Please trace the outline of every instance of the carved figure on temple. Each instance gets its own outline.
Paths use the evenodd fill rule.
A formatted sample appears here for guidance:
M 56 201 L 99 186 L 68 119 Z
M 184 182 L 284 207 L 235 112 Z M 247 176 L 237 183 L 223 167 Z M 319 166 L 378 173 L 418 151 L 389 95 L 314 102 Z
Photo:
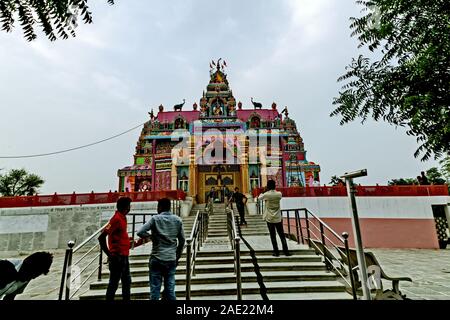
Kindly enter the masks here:
M 258 102 L 254 102 L 253 100 L 253 96 L 251 99 L 252 104 L 253 104 L 255 109 L 262 109 L 262 104 Z
M 164 106 L 161 104 L 159 107 L 159 112 L 163 112 L 164 110 Z
M 198 107 L 197 103 L 195 102 L 193 105 L 193 110 L 196 111 L 197 111 Z
M 201 105 L 201 110 L 200 115 L 201 117 L 205 117 L 207 116 L 207 112 L 208 108 L 206 104 L 202 106 Z
M 152 111 L 148 113 L 150 117 L 151 120 L 154 120 L 155 116 L 154 115 L 153 109 L 150 110 Z
M 240 100 L 238 103 L 238 109 L 241 110 L 242 110 L 242 103 Z
M 236 111 L 234 103 L 229 103 L 229 107 L 228 108 L 229 114 L 230 116 L 234 116 L 236 115 Z
M 175 129 L 180 129 L 184 128 L 184 124 L 185 124 L 184 120 L 181 118 L 177 118 L 175 121 Z
M 219 116 L 223 115 L 223 111 L 221 106 L 220 105 L 218 101 L 217 104 L 216 104 L 213 112 L 215 116 Z
M 272 109 L 275 110 L 277 109 L 277 105 L 274 101 L 272 104 Z
M 250 127 L 253 128 L 260 128 L 261 122 L 260 123 L 260 118 L 256 116 L 254 116 L 251 120 Z
M 183 103 L 175 105 L 174 107 L 174 111 L 182 111 L 182 109 L 185 103 L 185 99 L 183 99 Z

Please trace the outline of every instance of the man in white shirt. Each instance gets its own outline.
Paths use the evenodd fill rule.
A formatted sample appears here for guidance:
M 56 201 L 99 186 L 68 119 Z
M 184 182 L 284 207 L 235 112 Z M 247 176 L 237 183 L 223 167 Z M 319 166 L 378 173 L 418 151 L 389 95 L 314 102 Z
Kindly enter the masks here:
M 291 256 L 291 253 L 289 252 L 286 239 L 284 235 L 281 212 L 281 205 L 282 193 L 275 190 L 276 188 L 276 184 L 274 180 L 269 180 L 267 186 L 268 191 L 260 195 L 258 199 L 265 201 L 265 209 L 263 214 L 263 218 L 267 223 L 273 248 L 273 256 L 279 256 L 279 251 L 276 236 L 277 232 L 281 240 L 283 251 L 286 256 Z

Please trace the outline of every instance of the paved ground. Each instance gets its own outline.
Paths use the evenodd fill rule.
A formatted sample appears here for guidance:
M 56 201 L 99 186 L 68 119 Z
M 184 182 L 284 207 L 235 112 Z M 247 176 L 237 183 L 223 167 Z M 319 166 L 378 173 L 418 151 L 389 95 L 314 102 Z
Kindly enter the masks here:
M 435 300 L 450 300 L 450 250 L 429 250 L 407 249 L 368 249 L 374 253 L 388 276 L 406 276 L 412 278 L 413 283 L 405 282 L 400 282 L 400 290 L 410 298 L 414 300 L 418 299 Z
M 413 300 L 419 299 L 436 300 L 450 300 L 450 250 L 428 250 L 406 249 L 368 249 L 374 253 L 389 276 L 408 276 L 413 279 L 413 283 L 404 282 L 400 284 L 400 290 Z M 17 299 L 26 300 L 30 299 L 35 300 L 53 300 L 57 299 L 60 285 L 62 265 L 64 257 L 64 251 L 58 251 L 54 253 L 54 261 L 49 275 L 40 277 L 31 282 L 22 295 L 17 296 Z M 266 247 L 268 237 L 248 237 L 247 239 L 255 249 Z M 297 245 L 293 242 L 289 242 L 290 248 L 294 249 Z M 11 258 L 23 258 L 26 256 L 12 255 Z M 390 283 L 384 283 L 385 288 L 390 287 Z

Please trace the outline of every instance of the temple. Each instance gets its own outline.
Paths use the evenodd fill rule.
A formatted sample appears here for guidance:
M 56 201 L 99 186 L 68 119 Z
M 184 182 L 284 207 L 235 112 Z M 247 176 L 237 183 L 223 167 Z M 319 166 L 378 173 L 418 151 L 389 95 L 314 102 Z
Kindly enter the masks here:
M 252 108 L 244 108 L 241 102 L 237 102 L 229 85 L 225 71 L 226 63 L 220 59 L 210 65 L 210 80 L 198 104 L 194 103 L 190 111 L 183 110 L 185 100 L 168 111 L 161 104 L 157 116 L 151 111 L 149 121 L 144 125 L 136 147 L 133 165 L 118 170 L 120 192 L 137 191 L 182 190 L 202 204 L 209 190 L 214 187 L 218 190 L 239 188 L 244 193 L 250 193 L 255 189 L 265 186 L 269 179 L 274 179 L 279 187 L 308 186 L 317 186 L 320 182 L 319 176 L 320 166 L 307 160 L 303 140 L 293 119 L 289 118 L 287 106 L 281 112 L 275 102 L 268 108 L 251 99 Z

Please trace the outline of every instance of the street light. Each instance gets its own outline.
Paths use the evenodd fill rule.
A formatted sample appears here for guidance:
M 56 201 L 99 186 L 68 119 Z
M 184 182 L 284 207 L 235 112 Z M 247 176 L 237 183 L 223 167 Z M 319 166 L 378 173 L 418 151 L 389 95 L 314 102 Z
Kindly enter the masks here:
M 352 221 L 353 229 L 355 240 L 355 245 L 357 254 L 357 258 L 360 272 L 361 276 L 361 284 L 363 291 L 363 298 L 366 300 L 371 300 L 370 293 L 368 286 L 368 278 L 364 252 L 361 235 L 360 227 L 355 195 L 356 191 L 353 185 L 353 179 L 360 177 L 367 176 L 367 169 L 346 173 L 339 178 L 345 179 L 346 183 L 347 191 L 350 202 L 350 207 L 352 214 Z

